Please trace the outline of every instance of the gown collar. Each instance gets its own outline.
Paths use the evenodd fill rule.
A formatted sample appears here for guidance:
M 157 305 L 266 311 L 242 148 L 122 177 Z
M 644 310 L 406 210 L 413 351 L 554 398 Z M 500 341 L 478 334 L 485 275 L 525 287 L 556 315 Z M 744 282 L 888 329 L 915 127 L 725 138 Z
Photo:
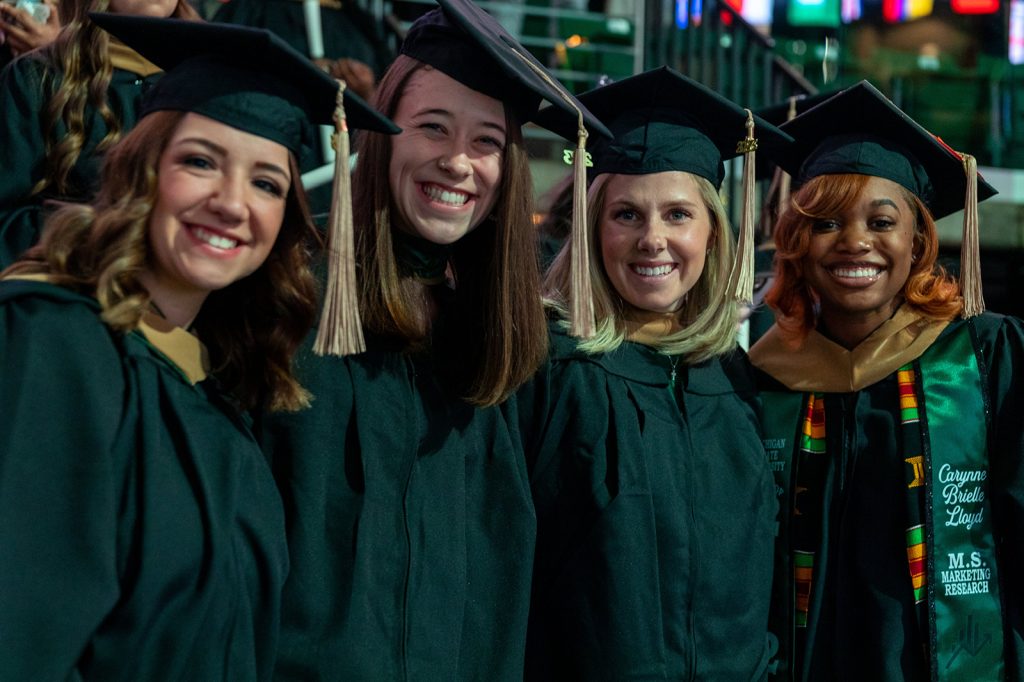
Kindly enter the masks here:
M 909 305 L 903 304 L 895 314 L 852 350 L 848 350 L 812 329 L 803 341 L 794 343 L 784 339 L 775 324 L 751 349 L 749 355 L 753 364 L 792 390 L 837 393 L 860 391 L 898 370 L 902 366 L 919 358 L 933 343 L 950 322 L 928 318 Z

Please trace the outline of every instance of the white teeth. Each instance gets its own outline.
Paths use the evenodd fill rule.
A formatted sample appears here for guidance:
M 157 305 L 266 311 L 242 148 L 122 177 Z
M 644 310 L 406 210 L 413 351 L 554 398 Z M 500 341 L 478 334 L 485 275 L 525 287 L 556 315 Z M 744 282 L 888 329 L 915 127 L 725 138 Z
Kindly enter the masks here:
M 833 274 L 839 277 L 846 278 L 869 278 L 877 276 L 880 273 L 881 269 L 877 267 L 837 267 L 832 270 Z
M 670 273 L 673 269 L 673 265 L 668 264 L 651 267 L 647 267 L 636 265 L 631 266 L 636 273 L 645 276 L 661 276 Z
M 216 234 L 200 227 L 194 227 L 192 231 L 196 237 L 209 245 L 219 249 L 225 250 L 232 249 L 238 246 L 238 241 L 233 239 Z
M 430 198 L 436 201 L 453 206 L 461 206 L 465 204 L 470 195 L 460 192 L 446 191 L 431 185 L 424 185 L 424 191 Z

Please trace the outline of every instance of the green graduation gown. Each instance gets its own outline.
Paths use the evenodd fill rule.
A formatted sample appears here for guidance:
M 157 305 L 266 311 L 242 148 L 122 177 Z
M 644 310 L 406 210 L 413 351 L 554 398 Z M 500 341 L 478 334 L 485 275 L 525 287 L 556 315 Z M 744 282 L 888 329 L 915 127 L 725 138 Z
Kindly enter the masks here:
M 201 381 L 201 347 L 191 335 L 156 318 L 128 335 L 113 332 L 100 320 L 96 301 L 40 281 L 0 281 L 0 622 L 0 680 L 265 680 L 271 677 L 277 642 L 280 596 L 287 569 L 283 513 L 271 473 L 245 418 L 226 402 L 209 378 Z
M 613 352 L 590 356 L 576 349 L 576 341 L 553 326 L 551 362 L 518 396 L 516 407 L 523 424 L 538 525 L 538 536 L 527 650 L 527 679 L 589 680 L 664 679 L 745 680 L 762 678 L 767 660 L 767 626 L 775 504 L 771 475 L 760 440 L 753 382 L 742 352 L 689 367 L 679 363 L 673 383 L 671 358 L 638 343 L 626 342 Z
M 44 201 L 51 200 L 84 201 L 90 199 L 98 186 L 101 160 L 95 149 L 109 130 L 97 110 L 87 108 L 85 114 L 85 141 L 80 155 L 68 178 L 69 191 L 60 197 L 46 190 L 41 194 L 31 195 L 32 188 L 46 173 L 46 133 L 43 126 L 43 113 L 52 91 L 44 85 L 44 75 L 55 72 L 44 52 L 29 54 L 10 63 L 0 77 L 0 204 L 0 270 L 9 265 L 25 250 L 38 241 L 44 217 Z M 144 76 L 126 68 L 114 68 L 107 92 L 109 107 L 126 132 L 137 123 L 142 95 L 160 74 Z M 63 124 L 57 123 L 57 140 L 67 132 Z
M 344 358 L 315 356 L 308 351 L 299 362 L 300 381 L 314 394 L 313 408 L 295 414 L 276 416 L 264 423 L 262 438 L 284 497 L 292 571 L 286 584 L 282 615 L 282 639 L 277 676 L 281 679 L 410 680 L 521 680 L 535 523 L 518 432 L 510 429 L 498 408 L 477 409 L 447 395 L 438 385 L 429 358 L 376 349 L 371 341 L 369 352 Z
M 991 509 L 1003 614 L 1005 679 L 1024 680 L 1024 456 L 1024 388 L 1019 367 L 1024 363 L 1024 325 L 1019 320 L 988 313 L 969 321 L 957 320 L 946 326 L 917 324 L 918 316 L 906 306 L 851 352 L 812 331 L 802 350 L 785 347 L 774 328 L 751 351 L 751 359 L 758 368 L 763 401 L 777 400 L 795 387 L 824 393 L 826 459 L 820 476 L 823 492 L 814 492 L 816 502 L 783 500 L 785 514 L 808 513 L 813 507 L 820 520 L 811 586 L 807 626 L 796 630 L 794 650 L 779 652 L 779 679 L 814 680 L 930 680 L 947 672 L 932 668 L 923 654 L 927 629 L 919 625 L 908 563 L 906 466 L 901 442 L 900 393 L 895 370 L 908 362 L 927 361 L 930 352 L 955 334 L 969 332 L 987 395 L 988 483 L 986 493 Z M 940 569 L 947 568 L 947 553 L 939 546 L 927 580 L 931 594 L 943 589 Z M 781 628 L 793 628 L 794 613 L 781 602 L 773 606 L 773 621 Z M 925 536 L 930 538 L 946 514 L 927 518 Z M 923 408 L 934 407 L 943 396 L 923 394 Z M 922 431 L 928 434 L 928 409 L 922 409 Z M 960 632 L 969 650 L 975 633 Z M 810 500 L 811 493 L 800 489 L 795 500 Z M 780 544 L 776 551 L 789 556 L 793 547 Z M 952 652 L 946 651 L 937 667 L 945 668 Z M 836 382 L 853 382 L 838 391 Z

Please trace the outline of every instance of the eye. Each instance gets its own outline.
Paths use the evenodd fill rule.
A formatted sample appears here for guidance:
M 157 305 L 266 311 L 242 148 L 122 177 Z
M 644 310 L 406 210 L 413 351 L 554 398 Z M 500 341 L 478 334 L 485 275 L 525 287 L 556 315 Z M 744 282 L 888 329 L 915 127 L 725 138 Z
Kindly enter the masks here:
M 819 219 L 814 222 L 812 226 L 812 231 L 815 233 L 823 233 L 837 230 L 840 226 L 839 221 L 832 219 Z
M 631 222 L 637 220 L 639 216 L 638 212 L 630 208 L 621 208 L 614 211 L 612 215 L 613 219 L 620 222 Z
M 672 222 L 680 222 L 692 218 L 692 214 L 687 210 L 680 208 L 676 208 L 670 210 L 667 214 L 667 219 Z
M 207 157 L 199 155 L 186 155 L 181 162 L 183 165 L 202 170 L 212 169 L 214 166 L 213 161 Z
M 429 133 L 439 134 L 443 134 L 447 131 L 441 123 L 429 121 L 420 124 L 418 128 Z
M 869 224 L 872 229 L 883 231 L 892 229 L 897 222 L 888 216 L 880 216 L 872 219 Z
M 480 144 L 500 152 L 504 150 L 504 142 L 492 136 L 483 136 L 478 139 Z
M 259 189 L 275 197 L 284 197 L 284 190 L 280 184 L 272 180 L 266 179 L 255 179 L 252 184 Z

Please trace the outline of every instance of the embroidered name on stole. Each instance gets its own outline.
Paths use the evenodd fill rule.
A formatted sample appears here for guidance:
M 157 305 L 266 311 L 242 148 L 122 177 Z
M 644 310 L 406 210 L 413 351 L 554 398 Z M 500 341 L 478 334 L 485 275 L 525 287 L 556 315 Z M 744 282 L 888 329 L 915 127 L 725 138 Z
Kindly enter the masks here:
M 986 403 L 982 376 L 967 324 L 938 341 L 918 360 L 924 449 L 923 474 L 930 484 L 927 488 L 925 543 L 927 549 L 925 589 L 927 601 L 930 668 L 933 680 L 1004 679 L 1003 634 L 989 496 Z M 778 679 L 799 679 L 799 671 L 792 671 L 797 611 L 790 529 L 795 490 L 794 458 L 801 445 L 808 394 L 789 392 L 762 392 L 764 444 L 775 480 L 780 509 L 776 546 L 787 551 L 776 551 L 769 642 L 771 657 L 769 672 Z M 908 589 L 915 589 L 908 570 Z

